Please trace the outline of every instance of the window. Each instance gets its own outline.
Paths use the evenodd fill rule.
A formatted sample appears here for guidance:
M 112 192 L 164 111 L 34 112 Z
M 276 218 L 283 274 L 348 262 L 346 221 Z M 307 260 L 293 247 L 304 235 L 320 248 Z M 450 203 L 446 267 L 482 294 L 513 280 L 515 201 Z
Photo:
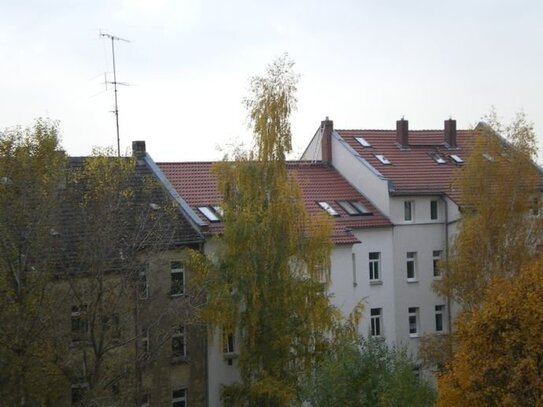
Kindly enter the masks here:
M 371 144 L 365 139 L 361 136 L 354 137 L 361 146 L 366 148 L 371 147 Z
M 416 281 L 417 276 L 416 263 L 416 252 L 407 252 L 406 259 L 407 280 L 410 281 Z
M 404 220 L 409 222 L 413 221 L 413 216 L 414 202 L 412 201 L 404 201 Z
M 540 205 L 539 198 L 536 196 L 535 196 L 531 198 L 531 203 L 530 207 L 531 213 L 532 216 L 537 217 L 540 215 Z
M 120 318 L 118 313 L 112 313 L 111 315 L 102 317 L 102 326 L 104 330 L 110 332 L 110 335 L 113 340 L 119 340 L 121 336 L 120 322 Z
M 147 328 L 142 328 L 141 333 L 141 343 L 142 355 L 142 359 L 145 360 L 149 359 L 150 355 L 150 344 L 149 329 Z
M 78 306 L 72 306 L 71 318 L 71 322 L 72 342 L 76 343 L 86 339 L 89 331 L 89 327 L 87 313 L 87 305 L 80 305 Z
M 342 200 L 337 202 L 349 215 L 354 216 L 368 214 L 370 214 L 369 210 L 361 203 L 357 201 L 353 201 Z
M 77 405 L 82 402 L 86 392 L 88 388 L 88 384 L 86 383 L 78 383 L 80 384 L 75 384 L 71 386 L 71 399 L 72 405 Z
M 183 388 L 179 389 L 173 390 L 172 395 L 172 407 L 186 407 L 187 405 L 187 389 Z
M 323 209 L 331 216 L 339 216 L 339 215 L 336 210 L 333 209 L 330 205 L 330 204 L 324 201 L 318 202 L 318 204 L 322 209 Z
M 444 305 L 436 305 L 435 308 L 435 326 L 436 332 L 443 332 L 444 328 L 444 323 L 443 325 L 444 319 L 443 318 Z
M 435 250 L 431 253 L 433 253 L 433 277 L 437 279 L 437 278 L 441 278 L 441 271 L 439 267 L 439 261 L 441 261 L 442 255 L 442 251 L 440 250 Z
M 457 164 L 462 164 L 464 162 L 462 158 L 459 156 L 455 154 L 448 155 L 454 163 Z
M 437 153 L 435 153 L 431 154 L 431 156 L 434 161 L 439 164 L 445 164 L 446 162 L 446 161 L 441 155 Z
M 373 281 L 379 281 L 380 279 L 380 252 L 370 252 L 369 255 L 369 276 L 370 282 Z
M 198 207 L 199 210 L 209 221 L 214 222 L 219 222 L 221 214 L 218 212 L 216 208 L 220 208 L 216 206 L 201 206 L 203 207 Z
M 147 265 L 139 272 L 138 293 L 139 299 L 148 299 L 149 294 L 148 277 L 148 269 Z
M 409 332 L 410 337 L 414 337 L 418 336 L 419 331 L 418 320 L 419 308 L 417 307 L 409 307 L 408 310 Z
M 234 330 L 230 328 L 223 328 L 223 353 L 227 355 L 236 353 L 235 352 L 235 337 Z
M 430 216 L 431 220 L 437 220 L 438 218 L 438 201 L 436 200 L 431 200 L 430 203 Z
M 149 394 L 145 394 L 141 396 L 141 398 L 140 407 L 150 407 L 150 398 Z
M 382 164 L 386 165 L 390 165 L 392 163 L 383 155 L 385 154 L 375 154 L 375 156 Z
M 185 326 L 183 325 L 179 325 L 175 327 L 174 332 L 172 336 L 172 357 L 175 359 L 185 358 L 186 354 L 186 347 Z
M 185 279 L 184 268 L 182 262 L 178 261 L 172 261 L 171 264 L 171 296 L 179 296 L 185 294 Z
M 382 309 L 380 308 L 373 308 L 371 309 L 370 310 L 370 320 L 371 324 L 370 329 L 370 335 L 378 337 L 381 336 L 381 319 Z

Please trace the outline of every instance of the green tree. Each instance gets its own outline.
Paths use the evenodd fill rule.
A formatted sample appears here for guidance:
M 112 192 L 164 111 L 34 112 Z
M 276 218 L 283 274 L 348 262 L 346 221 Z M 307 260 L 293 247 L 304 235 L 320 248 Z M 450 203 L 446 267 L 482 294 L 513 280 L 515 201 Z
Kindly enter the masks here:
M 538 247 L 541 243 L 543 227 L 543 218 L 534 215 L 541 205 L 541 194 L 539 188 L 542 175 L 535 165 L 534 160 L 537 151 L 533 126 L 523 114 L 518 114 L 510 125 L 504 126 L 497 120 L 495 112 L 486 117 L 487 125 L 477 127 L 474 131 L 476 135 L 472 150 L 463 167 L 459 170 L 456 184 L 461 192 L 462 219 L 448 260 L 442 262 L 443 278 L 436 286 L 437 292 L 452 299 L 463 307 L 477 306 L 484 296 L 488 284 L 494 276 L 514 276 L 538 254 Z
M 224 231 L 220 238 L 216 264 L 203 267 L 203 258 L 196 259 L 196 266 L 208 281 L 208 303 L 201 315 L 215 327 L 235 330 L 238 336 L 241 383 L 226 387 L 221 395 L 226 405 L 247 406 L 288 406 L 297 399 L 299 390 L 298 377 L 313 366 L 322 354 L 327 342 L 327 334 L 334 326 L 337 312 L 330 304 L 326 291 L 331 243 L 329 239 L 330 225 L 325 217 L 312 219 L 306 214 L 297 180 L 288 174 L 285 157 L 291 149 L 291 134 L 289 116 L 294 109 L 297 78 L 292 71 L 292 64 L 286 56 L 277 60 L 268 67 L 266 76 L 252 78 L 251 83 L 251 96 L 245 100 L 254 133 L 255 147 L 253 151 L 236 153 L 235 160 L 222 162 L 216 167 L 219 189 L 224 197 L 222 202 Z
M 55 238 L 57 233 L 60 186 L 66 163 L 66 157 L 60 149 L 57 124 L 44 120 L 37 120 L 32 127 L 25 129 L 17 128 L 0 132 L 0 397 L 4 405 L 53 405 L 65 380 L 55 363 L 53 341 L 56 326 L 54 316 L 64 298 L 53 295 L 53 285 L 52 276 L 57 264 L 56 252 L 58 242 Z
M 337 406 L 351 406 L 355 407 L 372 406 L 402 407 L 407 406 L 420 407 L 433 405 L 435 401 L 435 391 L 432 385 L 421 378 L 417 378 L 413 371 L 413 362 L 408 356 L 405 350 L 397 348 L 389 348 L 383 340 L 374 338 L 366 340 L 344 340 L 338 343 L 328 355 L 306 379 L 303 388 L 304 399 L 314 407 Z
M 540 260 L 521 269 L 514 278 L 500 277 L 494 279 L 490 284 L 480 306 L 464 313 L 458 318 L 454 335 L 456 346 L 454 355 L 446 371 L 438 379 L 439 405 L 448 407 L 461 406 L 543 406 L 543 260 L 540 254 Z

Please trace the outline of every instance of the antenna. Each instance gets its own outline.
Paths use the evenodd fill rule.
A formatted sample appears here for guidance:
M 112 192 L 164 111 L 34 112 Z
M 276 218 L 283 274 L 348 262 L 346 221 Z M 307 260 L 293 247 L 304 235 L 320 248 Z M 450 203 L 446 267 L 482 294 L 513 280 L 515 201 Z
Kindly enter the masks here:
M 131 42 L 130 41 L 107 33 L 102 33 L 100 30 L 100 36 L 110 38 L 111 40 L 112 57 L 113 73 L 114 77 L 113 81 L 109 83 L 114 85 L 114 90 L 115 110 L 114 110 L 116 121 L 117 144 L 117 148 L 118 156 L 120 156 L 120 144 L 119 121 L 119 117 L 117 93 L 117 84 L 122 85 L 128 85 L 125 83 L 117 82 L 116 75 L 115 52 L 115 41 Z M 106 91 L 107 89 L 107 81 L 106 79 Z

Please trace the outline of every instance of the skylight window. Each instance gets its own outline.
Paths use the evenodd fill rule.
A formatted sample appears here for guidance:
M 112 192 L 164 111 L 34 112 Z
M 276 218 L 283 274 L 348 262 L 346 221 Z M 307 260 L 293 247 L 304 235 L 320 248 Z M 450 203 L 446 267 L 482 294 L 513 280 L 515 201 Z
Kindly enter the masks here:
M 361 203 L 357 201 L 351 201 L 343 200 L 341 201 L 337 201 L 337 202 L 349 215 L 354 216 L 368 214 L 370 213 L 368 209 Z
M 460 164 L 464 162 L 462 158 L 459 156 L 455 154 L 451 154 L 453 155 L 450 155 L 450 157 L 456 164 Z
M 323 209 L 331 216 L 339 216 L 339 215 L 336 210 L 333 209 L 328 202 L 322 201 L 317 203 L 319 204 L 319 206 Z
M 384 154 L 375 154 L 375 156 L 381 163 L 386 165 L 390 165 L 391 163 L 385 156 Z
M 437 153 L 435 153 L 431 154 L 431 156 L 436 163 L 441 164 L 445 164 L 446 162 L 446 161 L 441 155 Z
M 220 220 L 219 216 L 221 216 L 221 215 L 215 208 L 217 207 L 211 206 L 204 206 L 202 207 L 197 207 L 200 211 L 209 221 L 214 222 L 219 222 Z
M 371 147 L 371 145 L 367 140 L 360 136 L 355 137 L 355 138 L 359 144 L 366 148 L 369 147 Z
M 494 161 L 494 157 L 491 155 L 487 153 L 484 153 L 482 154 L 484 158 L 488 161 Z

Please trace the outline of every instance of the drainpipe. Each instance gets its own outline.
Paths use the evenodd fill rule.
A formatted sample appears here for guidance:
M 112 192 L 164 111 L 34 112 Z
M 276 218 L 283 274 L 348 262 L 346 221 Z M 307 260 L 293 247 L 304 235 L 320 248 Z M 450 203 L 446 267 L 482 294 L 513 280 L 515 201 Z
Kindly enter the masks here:
M 444 205 L 444 213 L 445 221 L 444 225 L 445 241 L 445 259 L 448 260 L 449 256 L 449 228 L 448 209 L 448 205 L 446 199 L 443 194 L 440 198 Z M 452 321 L 451 302 L 450 297 L 446 297 L 447 307 L 447 320 L 448 330 L 449 334 L 452 333 Z

